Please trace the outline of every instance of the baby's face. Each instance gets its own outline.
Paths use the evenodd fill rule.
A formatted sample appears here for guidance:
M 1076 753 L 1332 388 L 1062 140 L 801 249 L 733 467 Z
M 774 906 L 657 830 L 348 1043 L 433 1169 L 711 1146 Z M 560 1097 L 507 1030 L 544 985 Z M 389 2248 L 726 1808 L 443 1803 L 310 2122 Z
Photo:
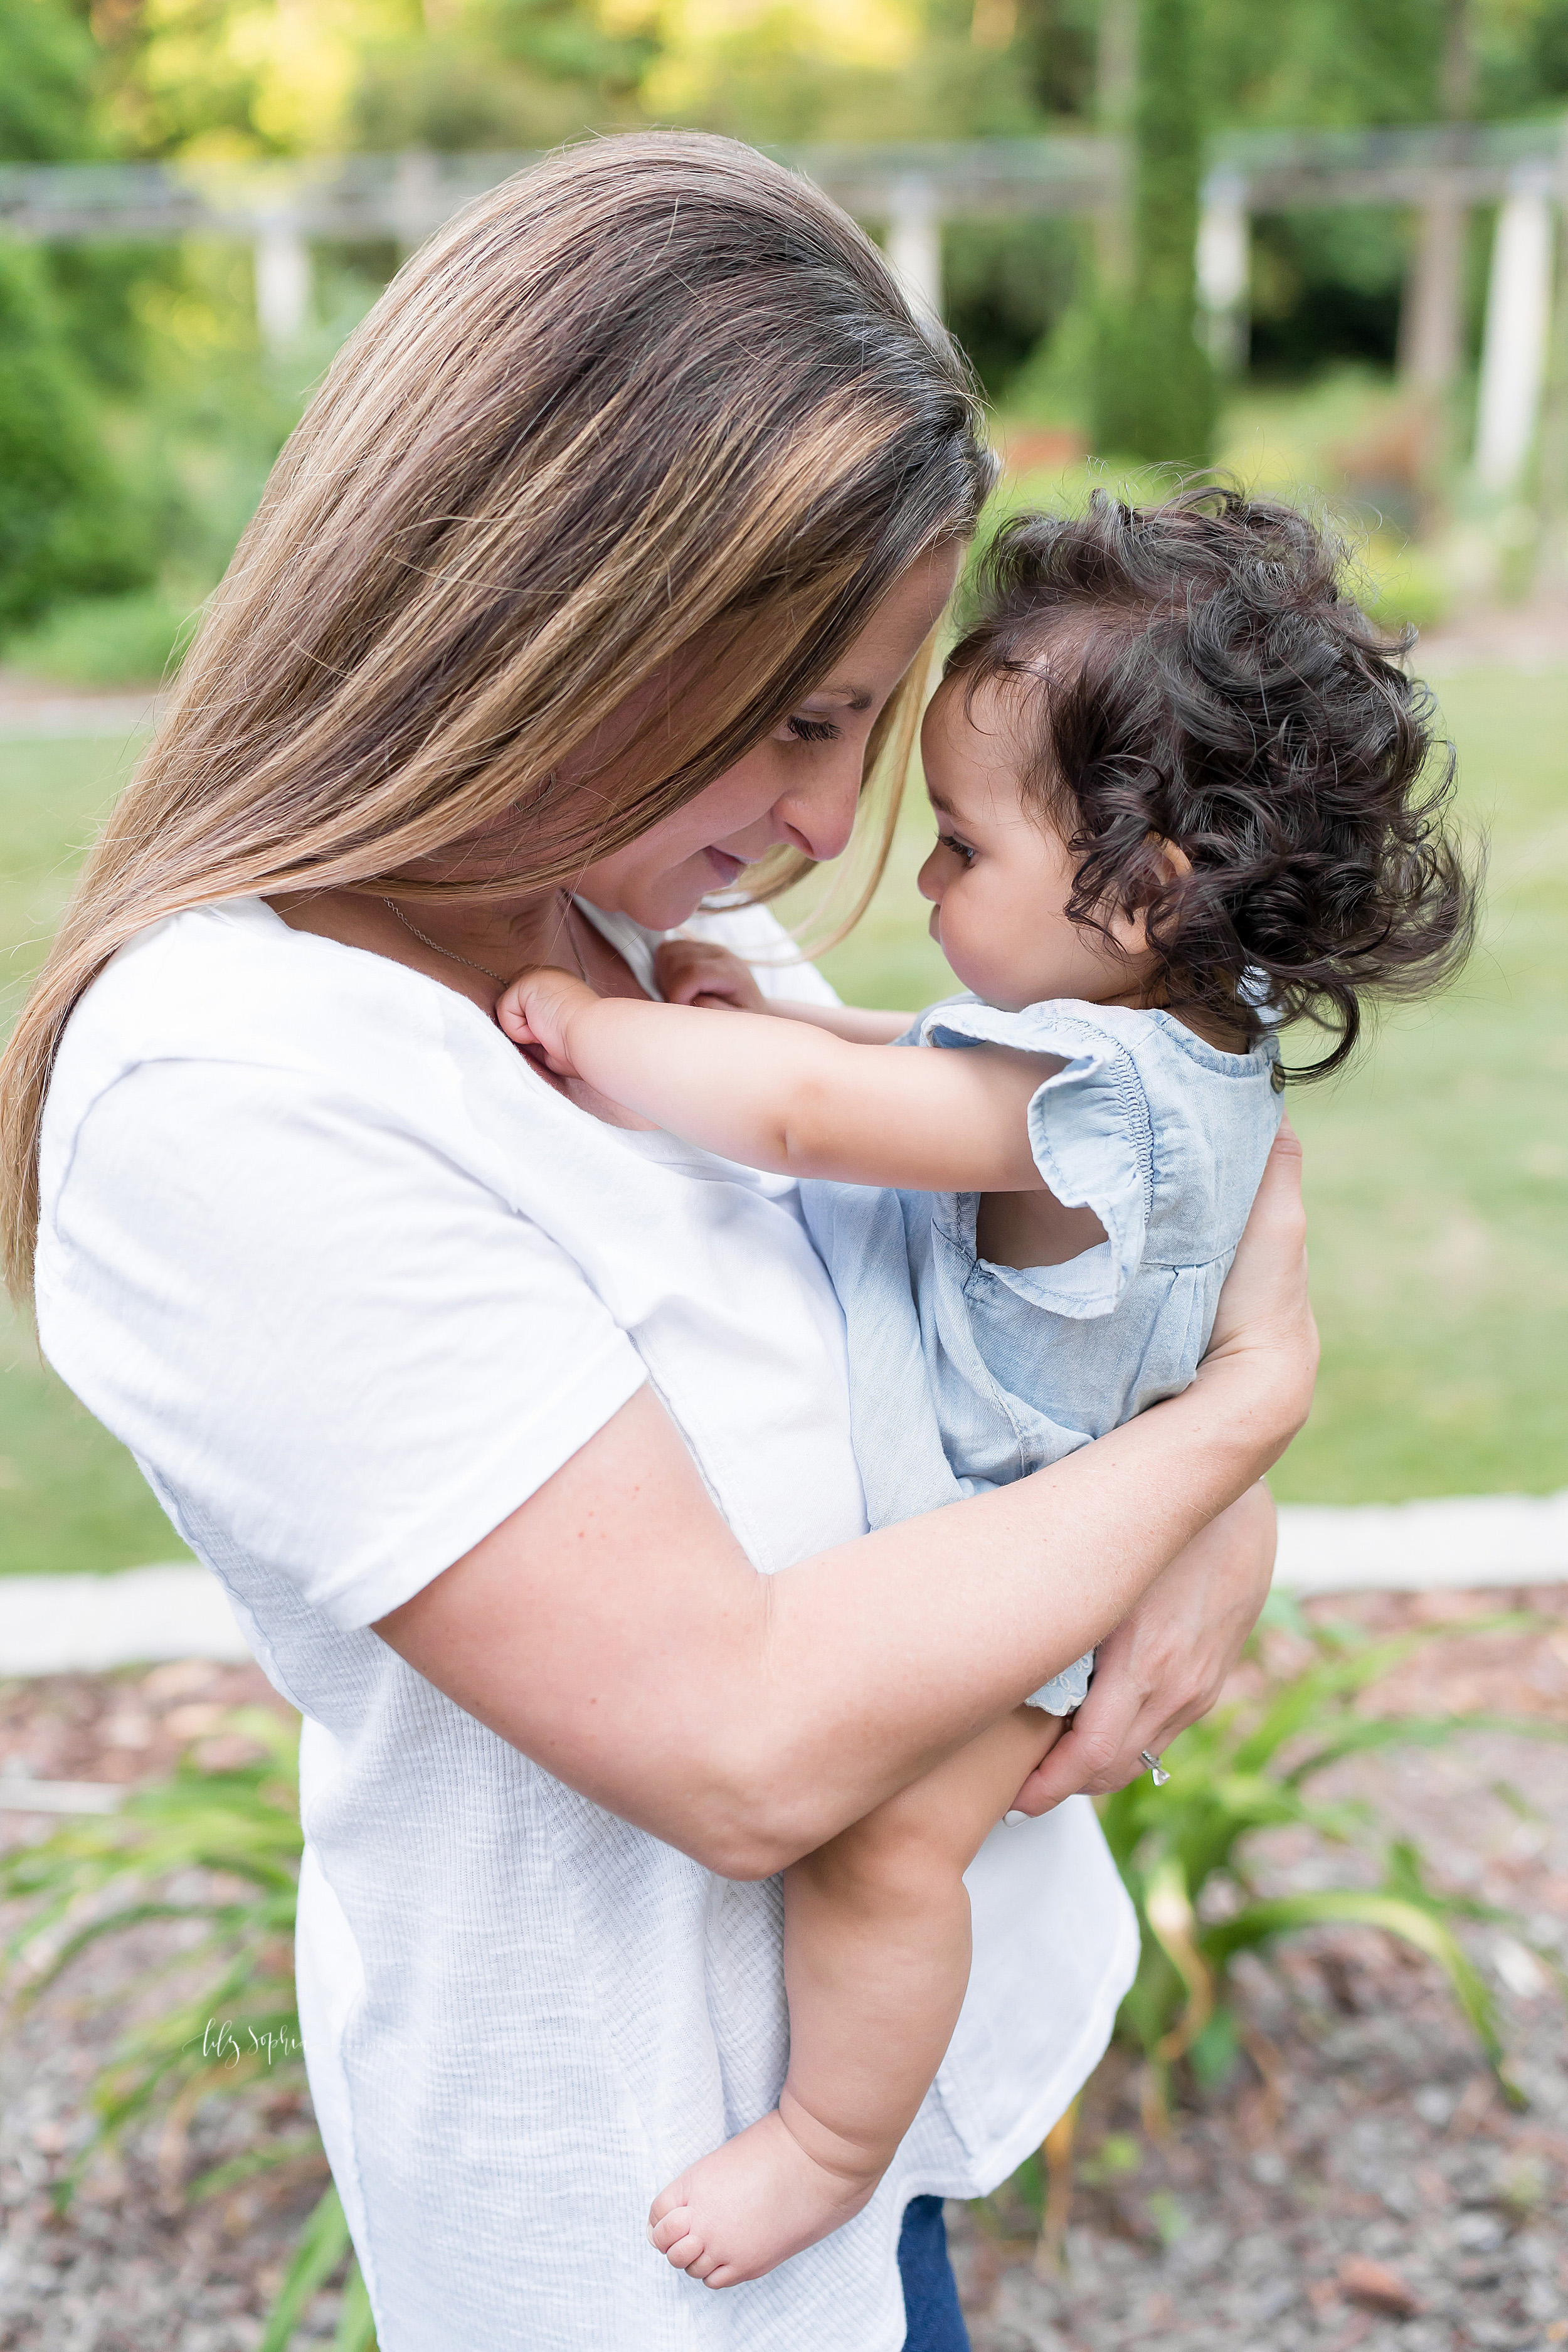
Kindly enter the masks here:
M 1132 1003 L 1140 1002 L 1150 962 L 1139 921 L 1115 918 L 1110 928 L 1124 954 L 1116 953 L 1100 933 L 1072 922 L 1065 913 L 1076 866 L 1059 835 L 1024 805 L 1018 782 L 1026 757 L 1016 733 L 1006 691 L 983 684 L 965 710 L 965 681 L 959 677 L 942 686 L 929 708 L 922 730 L 922 761 L 938 834 L 937 844 L 920 872 L 919 888 L 933 906 L 930 928 L 958 979 L 975 994 L 1004 1011 L 1057 998 Z

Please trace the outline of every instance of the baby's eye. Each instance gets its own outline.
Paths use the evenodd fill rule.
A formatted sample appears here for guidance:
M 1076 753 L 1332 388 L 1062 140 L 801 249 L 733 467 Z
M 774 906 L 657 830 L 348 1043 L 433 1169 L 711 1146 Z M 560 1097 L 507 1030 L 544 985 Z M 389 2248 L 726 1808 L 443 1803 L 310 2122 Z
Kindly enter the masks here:
M 815 718 L 802 714 L 794 714 L 785 722 L 788 730 L 795 740 L 804 742 L 821 742 L 835 741 L 840 739 L 841 729 L 830 719 Z
M 948 850 L 961 858 L 966 865 L 972 862 L 975 854 L 970 846 L 954 836 L 945 834 L 938 834 L 939 845 Z

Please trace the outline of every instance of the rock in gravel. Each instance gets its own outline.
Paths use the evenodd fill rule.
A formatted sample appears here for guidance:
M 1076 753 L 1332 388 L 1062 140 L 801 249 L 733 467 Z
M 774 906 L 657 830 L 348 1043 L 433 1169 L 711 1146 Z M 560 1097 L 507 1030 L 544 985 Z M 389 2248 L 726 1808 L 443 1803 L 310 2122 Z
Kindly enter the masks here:
M 1403 2317 L 1414 2316 L 1421 2308 L 1421 2300 L 1397 2272 L 1365 2256 L 1351 2255 L 1340 2265 L 1339 2286 L 1346 2299 L 1380 2313 Z

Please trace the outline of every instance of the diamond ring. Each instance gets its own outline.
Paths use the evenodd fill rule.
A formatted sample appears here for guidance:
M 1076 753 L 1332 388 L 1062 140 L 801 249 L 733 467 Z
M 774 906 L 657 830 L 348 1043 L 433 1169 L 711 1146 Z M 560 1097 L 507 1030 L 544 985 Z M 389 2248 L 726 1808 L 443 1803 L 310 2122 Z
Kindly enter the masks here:
M 1141 1760 L 1150 1769 L 1155 1788 L 1163 1787 L 1172 1778 L 1171 1772 L 1163 1767 L 1159 1757 L 1144 1750 L 1140 1752 Z

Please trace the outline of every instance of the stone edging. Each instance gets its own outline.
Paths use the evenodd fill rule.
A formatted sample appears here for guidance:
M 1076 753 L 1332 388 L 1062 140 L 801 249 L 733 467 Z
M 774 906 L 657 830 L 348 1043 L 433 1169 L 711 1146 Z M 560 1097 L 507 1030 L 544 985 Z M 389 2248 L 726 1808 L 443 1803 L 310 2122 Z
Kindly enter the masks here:
M 1276 1585 L 1303 1595 L 1342 1591 L 1471 1589 L 1487 1586 L 1568 1582 L 1568 1491 L 1548 1497 L 1505 1496 L 1345 1507 L 1282 1505 Z M 251 1654 L 220 1583 L 200 1566 L 183 1564 L 142 1567 L 106 1576 L 0 1577 L 0 1677 L 104 1670 L 189 1656 L 239 1663 Z

